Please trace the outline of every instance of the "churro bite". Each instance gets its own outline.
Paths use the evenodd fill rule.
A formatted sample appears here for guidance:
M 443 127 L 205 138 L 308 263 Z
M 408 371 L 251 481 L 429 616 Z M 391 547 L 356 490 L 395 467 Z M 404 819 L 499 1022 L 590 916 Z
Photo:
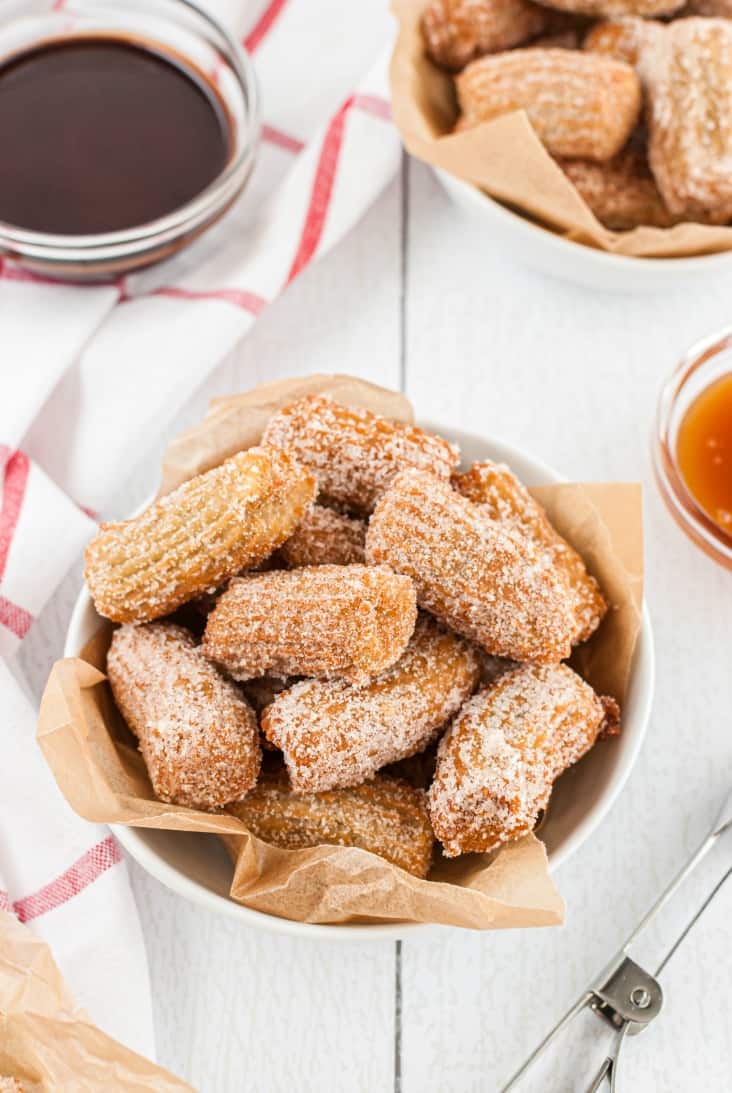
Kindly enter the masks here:
M 638 67 L 646 91 L 649 137 L 649 162 L 665 204 L 673 215 L 722 224 L 732 219 L 732 29 L 732 22 L 726 19 L 691 17 L 670 23 L 643 44 Z
M 551 554 L 526 536 L 518 538 L 484 513 L 482 506 L 477 505 L 431 474 L 412 470 L 400 474 L 380 501 L 370 521 L 366 550 L 370 563 L 388 565 L 415 581 L 418 604 L 493 655 L 521 661 L 558 662 L 570 654 L 577 632 L 576 604 L 565 574 L 559 570 Z
M 86 581 L 98 612 L 115 622 L 141 622 L 163 617 L 203 592 L 211 591 L 240 570 L 258 565 L 290 536 L 316 496 L 314 476 L 288 453 L 266 445 L 241 452 L 215 468 L 188 481 L 131 520 L 102 524 L 98 536 L 86 547 Z
M 264 775 L 255 789 L 242 801 L 229 805 L 227 810 L 240 819 L 251 833 L 261 840 L 286 850 L 304 849 L 325 844 L 359 848 L 376 854 L 417 877 L 425 877 L 431 865 L 434 837 L 427 812 L 425 794 L 402 780 L 377 776 L 372 781 L 355 787 L 305 794 L 293 792 L 284 771 Z
M 448 858 L 471 852 L 487 852 L 530 831 L 548 804 L 554 780 L 588 751 L 601 733 L 617 732 L 618 707 L 612 699 L 602 699 L 566 665 L 544 666 L 526 665 L 515 669 L 467 701 L 439 744 L 435 777 L 428 794 L 428 805 L 433 828 Z
M 366 528 L 366 524 L 363 520 L 352 518 L 325 506 L 316 504 L 301 520 L 294 532 L 281 548 L 279 554 L 285 564 L 291 568 L 324 564 L 343 565 L 363 563 Z
M 520 538 L 526 535 L 538 549 L 547 551 L 559 572 L 563 574 L 569 587 L 576 623 L 573 644 L 585 641 L 596 629 L 608 608 L 596 580 L 589 574 L 581 557 L 553 527 L 541 506 L 506 465 L 486 460 L 473 464 L 468 471 L 453 476 L 453 484 L 460 493 L 479 506 L 488 517 Z
M 333 566 L 327 565 L 249 575 L 233 580 L 207 619 L 202 646 L 203 652 L 239 681 L 262 675 L 302 675 L 322 678 L 339 677 L 362 682 L 393 665 L 406 648 L 416 621 L 416 593 L 410 580 L 384 566 Z
M 663 28 L 663 24 L 653 20 L 630 15 L 614 19 L 598 22 L 589 31 L 583 40 L 583 49 L 593 52 L 602 53 L 635 66 L 638 62 L 643 45 L 656 33 Z
M 453 70 L 460 70 L 469 62 L 486 54 L 500 52 L 521 44 L 549 29 L 556 17 L 549 9 L 526 0 L 433 0 L 425 10 L 422 20 L 422 31 L 429 56 L 440 66 Z
M 626 142 L 637 122 L 641 105 L 640 83 L 634 70 L 623 62 L 601 54 L 557 48 L 551 49 L 520 49 L 482 58 L 469 64 L 456 78 L 456 90 L 462 114 L 457 127 L 463 130 L 515 111 L 524 109 L 538 137 L 552 155 L 605 161 L 615 155 Z
M 649 166 L 645 149 L 628 146 L 615 157 L 604 163 L 597 163 L 587 160 L 559 160 L 559 165 L 592 212 L 603 225 L 613 231 L 628 231 L 644 225 L 651 227 L 666 228 L 678 223 L 681 218 L 670 213 L 663 200 Z
M 256 784 L 261 762 L 257 717 L 239 689 L 206 659 L 187 630 L 173 624 L 155 623 L 139 626 L 125 625 L 114 632 L 107 660 L 107 673 L 116 703 L 129 728 L 137 736 L 155 794 L 160 800 L 196 808 L 213 809 L 244 796 Z
M 367 410 L 348 407 L 323 396 L 309 395 L 288 404 L 271 418 L 263 434 L 263 443 L 286 449 L 316 475 L 323 499 L 362 514 L 371 512 L 379 496 L 401 469 L 412 466 L 425 469 L 446 480 L 459 461 L 458 450 L 454 445 L 415 426 L 394 421 Z
M 292 787 L 299 792 L 314 792 L 356 785 L 371 777 L 379 768 L 425 749 L 477 685 L 480 671 L 476 654 L 469 644 L 424 615 L 420 617 L 406 652 L 395 665 L 363 686 L 354 686 L 342 680 L 302 682 L 280 695 L 262 712 L 261 725 L 265 736 L 283 751 Z

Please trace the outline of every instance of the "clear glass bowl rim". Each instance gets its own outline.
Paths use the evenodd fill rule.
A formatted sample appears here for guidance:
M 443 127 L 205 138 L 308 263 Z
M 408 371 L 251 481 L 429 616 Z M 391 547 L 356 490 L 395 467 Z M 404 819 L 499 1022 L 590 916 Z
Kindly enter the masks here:
M 675 411 L 689 381 L 710 361 L 726 350 L 732 350 L 732 325 L 693 344 L 682 357 L 674 371 L 662 387 L 658 403 L 653 440 L 653 466 L 660 493 L 672 516 L 689 537 L 711 557 L 726 567 L 732 569 L 732 539 L 698 504 L 686 485 L 677 463 L 675 448 L 671 431 Z

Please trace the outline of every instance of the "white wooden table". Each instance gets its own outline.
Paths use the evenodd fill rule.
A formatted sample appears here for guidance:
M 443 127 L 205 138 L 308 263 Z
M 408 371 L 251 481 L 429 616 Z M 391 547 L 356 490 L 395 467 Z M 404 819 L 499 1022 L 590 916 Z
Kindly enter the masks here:
M 417 941 L 346 944 L 302 942 L 237 926 L 182 901 L 132 864 L 131 871 L 149 951 L 160 1060 L 204 1093 L 285 1091 L 443 1093 L 495 1090 L 610 953 L 705 831 L 732 775 L 732 576 L 697 552 L 670 520 L 652 484 L 648 439 L 659 385 L 685 346 L 732 319 L 732 277 L 656 297 L 603 296 L 533 274 L 488 247 L 459 217 L 428 170 L 411 163 L 337 252 L 306 273 L 258 322 L 252 334 L 186 406 L 167 435 L 199 419 L 210 396 L 247 388 L 266 379 L 315 371 L 346 371 L 407 391 L 419 415 L 522 445 L 574 479 L 641 479 L 645 485 L 648 597 L 655 629 L 658 666 L 656 701 L 645 748 L 623 794 L 601 829 L 557 875 L 569 909 L 562 929 L 482 935 L 447 930 Z M 635 1045 L 626 1089 L 650 1093 L 732 1089 L 732 1012 L 729 989 L 732 945 L 732 887 L 729 883 L 668 967 L 666 1014 Z M 25 645 L 24 664 L 39 692 L 50 662 L 58 653 L 79 577 L 76 573 L 61 588 Z M 154 486 L 164 436 L 135 471 L 126 491 L 110 503 L 109 514 L 129 512 Z M 555 1077 L 542 1087 L 552 1093 L 578 1088 Z

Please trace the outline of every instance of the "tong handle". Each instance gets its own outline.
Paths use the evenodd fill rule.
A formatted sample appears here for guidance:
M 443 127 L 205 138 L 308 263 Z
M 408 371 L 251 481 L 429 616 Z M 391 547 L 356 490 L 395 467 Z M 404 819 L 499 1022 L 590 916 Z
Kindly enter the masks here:
M 628 950 L 663 907 L 667 905 L 678 889 L 722 836 L 732 830 L 732 788 L 724 801 L 707 836 L 655 901 L 605 968 L 594 982 L 600 984 L 585 991 L 549 1032 L 503 1088 L 501 1093 L 510 1093 L 537 1059 L 566 1027 L 585 1007 L 590 1006 L 594 1012 L 610 1021 L 618 1031 L 614 1050 L 603 1063 L 588 1091 L 596 1093 L 605 1078 L 610 1081 L 611 1091 L 615 1088 L 618 1055 L 626 1034 L 641 1031 L 660 1011 L 663 1001 L 663 994 L 658 981 L 629 958 Z

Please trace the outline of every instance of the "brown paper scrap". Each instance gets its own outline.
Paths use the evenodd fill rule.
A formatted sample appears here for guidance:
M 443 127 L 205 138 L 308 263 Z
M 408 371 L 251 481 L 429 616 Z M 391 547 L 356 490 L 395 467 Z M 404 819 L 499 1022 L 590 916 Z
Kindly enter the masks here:
M 393 115 L 407 150 L 414 156 L 473 185 L 512 208 L 573 241 L 615 253 L 638 257 L 680 257 L 725 251 L 732 248 L 732 228 L 686 223 L 666 229 L 642 227 L 626 232 L 610 232 L 598 220 L 542 144 L 522 110 L 458 133 L 450 132 L 458 114 L 452 76 L 435 66 L 426 54 L 419 22 L 428 0 L 393 0 L 392 9 L 400 27 L 392 58 L 390 76 Z
M 14 1077 L 21 1083 L 25 1093 L 56 1093 L 62 1089 L 79 1093 L 192 1093 L 192 1087 L 119 1043 L 92 1024 L 83 1012 L 74 1008 L 73 1001 L 47 945 L 36 937 L 11 914 L 0 911 L 0 1077 Z
M 558 924 L 563 920 L 563 904 L 550 876 L 544 845 L 532 834 L 492 855 L 470 855 L 451 861 L 437 860 L 428 880 L 417 879 L 380 858 L 361 849 L 327 846 L 298 851 L 281 850 L 252 837 L 233 814 L 202 812 L 156 801 L 136 744 L 116 710 L 102 672 L 112 626 L 100 619 L 100 629 L 78 657 L 59 661 L 52 670 L 42 702 L 38 730 L 39 744 L 66 799 L 81 816 L 90 820 L 169 830 L 208 832 L 223 837 L 235 865 L 230 897 L 256 910 L 299 921 L 324 923 L 405 922 L 434 923 L 485 929 Z M 577 659 L 584 675 L 594 686 L 623 700 L 639 626 L 642 591 L 642 549 L 639 487 L 633 485 L 611 484 L 584 486 L 564 484 L 534 490 L 558 528 L 579 551 L 598 578 L 612 606 L 607 618 Z M 305 390 L 316 390 L 403 420 L 412 420 L 412 408 L 403 396 L 353 378 L 320 376 L 263 386 L 243 395 L 217 401 L 203 423 L 172 444 L 163 465 L 164 489 L 258 441 L 269 413 Z M 588 808 L 596 793 L 593 778 L 583 778 L 579 763 L 572 784 L 573 806 L 580 809 L 585 794 Z

